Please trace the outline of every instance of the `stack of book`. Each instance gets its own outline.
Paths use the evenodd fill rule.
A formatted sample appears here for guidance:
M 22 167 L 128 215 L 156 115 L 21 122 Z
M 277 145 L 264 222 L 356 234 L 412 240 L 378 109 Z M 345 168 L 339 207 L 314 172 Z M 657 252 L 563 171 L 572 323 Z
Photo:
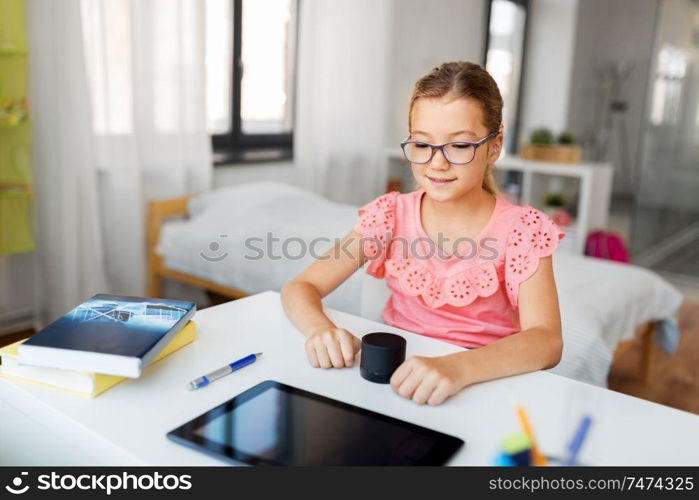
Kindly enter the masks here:
M 181 301 L 97 294 L 28 339 L 0 348 L 0 376 L 31 383 L 86 397 L 95 397 L 127 378 L 139 378 L 145 367 L 167 356 L 193 341 L 196 336 L 196 325 L 191 319 L 196 311 L 195 303 Z

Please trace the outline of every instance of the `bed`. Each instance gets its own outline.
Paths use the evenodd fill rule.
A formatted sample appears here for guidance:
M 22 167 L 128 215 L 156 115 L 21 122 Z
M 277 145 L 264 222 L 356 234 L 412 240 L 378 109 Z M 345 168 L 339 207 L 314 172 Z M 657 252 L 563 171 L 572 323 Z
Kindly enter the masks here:
M 343 236 L 355 224 L 357 207 L 335 203 L 295 186 L 272 182 L 259 182 L 219 189 L 198 196 L 151 202 L 148 208 L 148 292 L 150 296 L 162 295 L 162 279 L 171 279 L 234 299 L 267 290 L 277 290 Z M 639 375 L 646 381 L 651 380 L 654 343 L 658 342 L 670 352 L 677 343 L 676 315 L 683 297 L 678 290 L 656 274 L 643 268 L 579 256 L 560 251 L 554 256 L 554 269 L 558 288 L 564 339 L 563 359 L 552 372 L 604 387 L 613 358 L 622 354 L 636 337 L 644 344 Z M 388 296 L 383 280 L 377 280 L 363 272 L 357 272 L 324 299 L 324 305 L 379 321 L 381 310 Z

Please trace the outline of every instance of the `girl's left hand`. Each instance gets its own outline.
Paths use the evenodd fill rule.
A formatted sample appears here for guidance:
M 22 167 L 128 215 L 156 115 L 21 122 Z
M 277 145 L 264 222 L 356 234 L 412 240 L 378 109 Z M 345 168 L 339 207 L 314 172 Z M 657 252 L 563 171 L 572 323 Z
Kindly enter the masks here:
M 462 373 L 463 361 L 451 355 L 437 357 L 425 357 L 415 356 L 411 357 L 398 367 L 392 376 L 390 382 L 392 389 L 398 394 L 419 404 L 427 404 L 433 406 L 439 405 L 449 397 L 455 394 L 465 386 Z

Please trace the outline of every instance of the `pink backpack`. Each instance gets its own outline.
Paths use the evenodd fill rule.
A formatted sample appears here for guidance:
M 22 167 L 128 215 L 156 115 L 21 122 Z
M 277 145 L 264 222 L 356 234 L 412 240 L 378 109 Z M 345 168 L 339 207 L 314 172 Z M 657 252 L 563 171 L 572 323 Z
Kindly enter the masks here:
M 605 231 L 596 231 L 589 234 L 586 241 L 585 254 L 593 257 L 625 263 L 630 263 L 629 255 L 625 243 L 621 237 L 613 233 Z

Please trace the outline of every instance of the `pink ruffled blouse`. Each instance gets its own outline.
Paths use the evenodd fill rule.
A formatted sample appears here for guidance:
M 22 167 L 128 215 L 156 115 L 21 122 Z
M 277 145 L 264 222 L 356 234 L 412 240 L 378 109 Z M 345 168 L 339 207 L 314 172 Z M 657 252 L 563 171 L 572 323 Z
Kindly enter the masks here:
M 363 236 L 363 250 L 369 261 L 365 272 L 377 278 L 385 278 L 391 293 L 381 315 L 386 324 L 469 348 L 484 346 L 520 330 L 518 310 L 518 292 L 520 284 L 534 274 L 541 258 L 551 255 L 564 234 L 548 216 L 533 207 L 514 205 L 499 197 L 489 221 L 476 238 L 461 242 L 454 253 L 448 255 L 428 237 L 421 224 L 420 209 L 424 189 L 405 194 L 393 192 L 381 196 L 360 208 L 354 230 Z

